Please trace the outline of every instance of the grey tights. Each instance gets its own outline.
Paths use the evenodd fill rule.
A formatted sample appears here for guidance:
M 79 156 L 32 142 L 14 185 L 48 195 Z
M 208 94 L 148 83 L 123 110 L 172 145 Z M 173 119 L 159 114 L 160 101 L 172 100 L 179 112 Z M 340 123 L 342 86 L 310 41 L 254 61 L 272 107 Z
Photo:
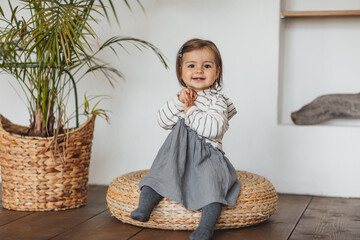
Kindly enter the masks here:
M 203 206 L 200 222 L 197 228 L 190 236 L 190 240 L 210 240 L 213 234 L 215 225 L 221 212 L 221 204 L 216 202 Z M 154 208 L 160 201 L 163 197 L 151 188 L 147 186 L 143 186 L 140 196 L 138 208 L 132 212 L 130 216 L 135 220 L 139 221 L 144 222 L 148 221 L 151 213 Z
M 214 202 L 203 207 L 201 213 L 202 211 L 200 222 L 197 228 L 190 236 L 190 240 L 209 240 L 213 237 L 214 228 L 219 217 L 221 212 L 222 207 L 220 203 Z
M 131 213 L 131 218 L 142 222 L 146 222 L 149 220 L 150 216 L 151 213 L 154 208 L 160 201 L 163 197 L 160 195 L 150 187 L 148 186 L 143 186 L 141 191 L 138 208 L 132 212 Z

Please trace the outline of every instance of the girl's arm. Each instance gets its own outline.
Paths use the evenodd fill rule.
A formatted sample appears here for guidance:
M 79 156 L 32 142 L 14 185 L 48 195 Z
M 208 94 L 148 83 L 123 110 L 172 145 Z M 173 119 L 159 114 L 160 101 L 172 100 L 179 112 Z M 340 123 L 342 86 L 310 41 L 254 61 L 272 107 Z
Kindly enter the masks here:
M 184 103 L 180 102 L 177 95 L 176 96 L 166 102 L 159 110 L 157 114 L 157 119 L 160 126 L 165 129 L 171 129 L 177 122 L 183 113 L 184 111 Z
M 193 106 L 187 111 L 186 115 L 185 120 L 188 126 L 194 130 L 201 136 L 212 139 L 216 138 L 223 135 L 227 130 L 229 126 L 228 123 L 228 106 L 226 101 L 223 96 L 219 95 L 217 99 L 213 105 L 207 110 L 203 111 L 199 108 L 197 106 Z

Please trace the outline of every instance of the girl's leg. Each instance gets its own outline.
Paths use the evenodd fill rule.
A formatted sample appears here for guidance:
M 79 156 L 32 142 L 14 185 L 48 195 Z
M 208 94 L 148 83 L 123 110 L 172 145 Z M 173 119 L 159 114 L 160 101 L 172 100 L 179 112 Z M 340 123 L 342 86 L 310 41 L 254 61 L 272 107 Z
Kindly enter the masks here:
M 216 202 L 214 202 L 203 207 L 202 209 L 200 222 L 196 230 L 190 235 L 190 239 L 193 240 L 209 240 L 213 237 L 214 228 L 219 217 L 221 212 L 221 204 Z
M 150 187 L 148 186 L 143 186 L 141 191 L 138 208 L 135 210 L 131 212 L 131 218 L 142 222 L 146 222 L 149 220 L 150 216 L 151 213 L 154 208 L 160 201 L 163 197 L 160 195 Z

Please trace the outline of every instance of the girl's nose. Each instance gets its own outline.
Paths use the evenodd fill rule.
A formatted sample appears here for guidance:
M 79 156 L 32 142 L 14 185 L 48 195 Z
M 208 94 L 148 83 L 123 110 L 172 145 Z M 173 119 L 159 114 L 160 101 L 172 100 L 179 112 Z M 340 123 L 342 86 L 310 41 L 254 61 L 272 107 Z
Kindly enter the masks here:
M 202 67 L 198 68 L 197 67 L 196 73 L 203 73 L 204 72 Z

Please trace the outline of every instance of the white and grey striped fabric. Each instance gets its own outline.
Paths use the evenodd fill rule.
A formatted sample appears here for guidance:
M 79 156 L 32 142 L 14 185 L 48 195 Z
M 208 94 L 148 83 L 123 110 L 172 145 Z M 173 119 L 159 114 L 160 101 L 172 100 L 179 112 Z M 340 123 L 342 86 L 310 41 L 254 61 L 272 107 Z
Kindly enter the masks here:
M 187 126 L 196 131 L 198 135 L 202 137 L 213 146 L 221 150 L 222 150 L 222 139 L 229 126 L 229 121 L 237 112 L 235 107 L 231 100 L 216 90 L 208 89 L 197 92 L 197 98 L 195 101 L 196 106 L 191 107 L 188 111 L 186 117 L 184 111 L 184 104 L 179 101 L 177 95 L 165 103 L 165 105 L 159 109 L 157 116 L 159 125 L 165 129 L 169 129 L 173 128 L 180 118 L 184 118 Z

